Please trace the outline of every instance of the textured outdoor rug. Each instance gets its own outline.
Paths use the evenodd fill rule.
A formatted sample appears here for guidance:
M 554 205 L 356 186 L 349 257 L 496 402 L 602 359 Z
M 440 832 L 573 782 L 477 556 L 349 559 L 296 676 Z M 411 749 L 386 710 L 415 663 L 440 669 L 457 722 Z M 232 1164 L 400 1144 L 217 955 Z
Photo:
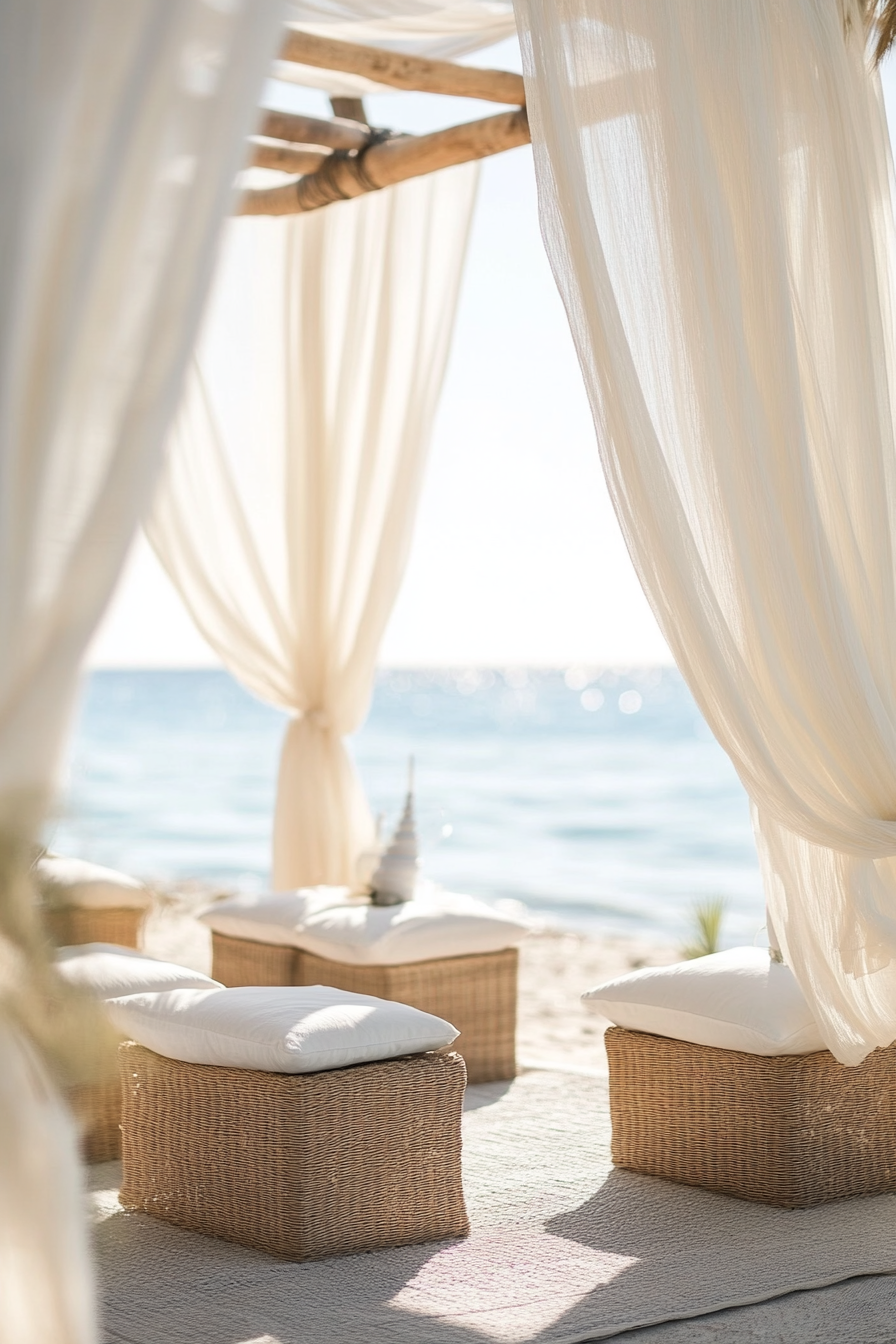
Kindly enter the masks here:
M 605 1082 L 598 1078 L 531 1070 L 512 1083 L 469 1088 L 465 1138 L 465 1182 L 473 1232 L 469 1239 L 295 1265 L 120 1210 L 115 1193 L 116 1165 L 92 1169 L 104 1339 L 115 1344 L 517 1344 L 572 1344 L 753 1303 L 859 1276 L 896 1272 L 896 1196 L 844 1202 L 804 1211 L 775 1210 L 615 1170 L 609 1164 L 610 1131 Z M 824 1333 L 777 1333 L 776 1317 L 757 1322 L 759 1333 L 730 1335 L 724 1329 L 669 1336 L 678 1339 L 834 1339 Z M 887 1280 L 873 1280 L 876 1310 L 896 1302 Z M 803 1305 L 829 1296 L 815 1293 L 787 1299 Z M 843 1299 L 841 1321 L 861 1308 Z M 711 1321 L 743 1320 L 748 1313 L 729 1312 Z M 820 1305 L 814 1319 L 824 1329 L 825 1309 Z
M 694 1319 L 663 1324 L 615 1337 L 619 1344 L 893 1344 L 896 1337 L 896 1280 L 891 1276 L 857 1278 L 817 1290 L 790 1294 L 761 1303 L 710 1314 Z

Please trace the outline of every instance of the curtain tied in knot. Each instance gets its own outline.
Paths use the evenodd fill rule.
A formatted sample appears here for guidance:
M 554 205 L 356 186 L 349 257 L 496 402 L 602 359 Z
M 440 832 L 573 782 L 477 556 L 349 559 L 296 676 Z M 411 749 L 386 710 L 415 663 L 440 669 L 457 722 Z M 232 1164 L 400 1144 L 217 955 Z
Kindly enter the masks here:
M 448 354 L 478 173 L 476 164 L 456 166 L 328 210 L 282 219 L 250 217 L 231 221 L 204 337 L 172 442 L 166 480 L 149 524 L 150 537 L 206 639 L 251 692 L 291 714 L 283 746 L 273 841 L 274 889 L 355 883 L 357 857 L 374 843 L 373 821 L 342 739 L 363 721 L 372 687 L 378 648 L 404 569 L 433 418 Z M 352 414 L 329 395 L 332 387 L 352 388 Z M 240 399 L 231 399 L 232 367 L 244 369 Z
M 304 710 L 300 716 L 301 720 L 322 731 L 332 730 L 334 725 L 330 715 L 325 709 L 318 707 Z

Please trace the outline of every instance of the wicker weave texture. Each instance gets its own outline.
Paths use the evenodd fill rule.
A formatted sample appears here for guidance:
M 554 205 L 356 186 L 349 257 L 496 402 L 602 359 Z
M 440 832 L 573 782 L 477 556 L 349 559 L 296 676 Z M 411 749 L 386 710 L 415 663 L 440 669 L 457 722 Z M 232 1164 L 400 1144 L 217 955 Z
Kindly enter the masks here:
M 467 1235 L 469 1229 L 461 1181 L 461 1114 L 465 1080 L 464 1063 L 456 1054 L 433 1053 L 325 1072 L 296 1076 L 177 1062 L 129 1042 L 119 1048 L 123 1091 L 121 1204 L 192 1230 L 230 1240 L 292 1260 L 304 1260 Z
M 60 907 L 44 910 L 44 921 L 51 939 L 56 946 L 70 946 L 93 942 L 103 942 L 131 948 L 138 948 L 140 944 L 140 933 L 145 914 L 145 910 L 129 908 L 104 908 Z
M 896 1047 L 874 1051 L 859 1067 L 843 1067 L 827 1050 L 807 1055 L 767 1057 L 697 1045 L 613 1027 L 605 1037 L 609 1063 L 613 1161 L 617 1166 L 771 1205 L 795 1209 L 847 1197 L 896 1191 Z
M 297 955 L 295 948 L 235 938 L 212 931 L 212 977 L 228 987 L 251 986 L 282 986 L 297 983 L 295 978 Z
M 79 1129 L 81 1153 L 85 1162 L 94 1163 L 115 1160 L 121 1155 L 121 1082 L 117 1070 L 113 1077 L 102 1081 L 73 1087 L 67 1090 L 66 1097 Z
M 437 1016 L 453 1024 L 461 1034 L 452 1047 L 463 1055 L 470 1084 L 514 1078 L 516 1071 L 515 1043 L 517 1006 L 518 950 L 514 948 L 494 953 L 437 959 L 393 966 L 360 966 L 324 959 L 303 951 L 298 954 L 297 984 L 322 984 L 403 1003 Z

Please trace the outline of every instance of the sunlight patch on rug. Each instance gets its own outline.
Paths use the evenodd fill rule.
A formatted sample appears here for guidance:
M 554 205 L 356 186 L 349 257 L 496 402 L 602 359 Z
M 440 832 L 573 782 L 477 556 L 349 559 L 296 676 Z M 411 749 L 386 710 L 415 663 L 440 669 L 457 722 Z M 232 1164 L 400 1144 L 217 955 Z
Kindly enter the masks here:
M 390 1302 L 391 1307 L 428 1317 L 451 1318 L 488 1339 L 516 1344 L 547 1328 L 579 1302 L 637 1262 L 635 1258 L 578 1246 L 553 1235 L 509 1237 L 498 1235 L 455 1244 L 436 1254 Z M 563 1276 L 563 1296 L 557 1296 L 558 1274 Z M 459 1302 L 458 1285 L 464 1285 Z

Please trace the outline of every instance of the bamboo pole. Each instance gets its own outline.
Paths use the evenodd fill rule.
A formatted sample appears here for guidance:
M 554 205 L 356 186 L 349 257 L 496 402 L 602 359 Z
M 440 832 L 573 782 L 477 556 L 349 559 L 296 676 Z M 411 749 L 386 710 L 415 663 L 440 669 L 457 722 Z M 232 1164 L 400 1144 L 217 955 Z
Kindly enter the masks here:
M 330 104 L 335 117 L 354 121 L 366 126 L 370 126 L 362 98 L 335 95 L 330 97 Z
M 359 75 L 377 83 L 404 90 L 445 94 L 521 106 L 525 104 L 525 90 L 522 76 L 514 73 L 459 65 L 311 35 L 294 29 L 289 29 L 281 48 L 280 59 L 292 63 Z
M 314 174 L 329 155 L 325 152 L 279 143 L 253 143 L 249 166 L 271 169 L 292 175 Z
M 304 146 L 313 146 L 346 150 L 362 150 L 369 142 L 369 132 L 365 127 L 354 122 L 336 119 L 329 120 L 265 109 L 262 121 L 256 132 L 260 136 Z
M 335 153 L 328 157 L 317 171 L 283 186 L 245 192 L 237 205 L 236 214 L 285 215 L 306 212 L 450 166 L 489 156 L 530 142 L 530 134 L 525 107 L 423 136 L 401 136 L 380 141 L 374 140 L 360 153 Z

